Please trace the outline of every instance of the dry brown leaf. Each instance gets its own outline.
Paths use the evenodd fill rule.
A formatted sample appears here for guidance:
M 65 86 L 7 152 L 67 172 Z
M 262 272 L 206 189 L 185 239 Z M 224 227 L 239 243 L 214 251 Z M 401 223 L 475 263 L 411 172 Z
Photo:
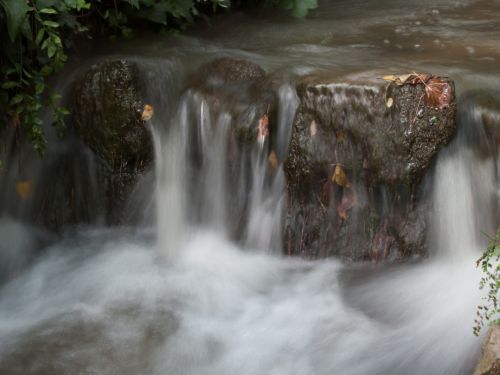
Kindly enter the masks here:
M 261 144 L 263 144 L 269 133 L 268 126 L 269 128 L 269 119 L 267 115 L 268 114 L 264 114 L 259 120 L 258 127 L 258 132 L 257 141 Z
M 334 172 L 331 178 L 332 182 L 333 182 L 340 186 L 345 187 L 350 187 L 350 183 L 344 171 L 340 165 L 336 165 Z
M 16 183 L 16 192 L 19 197 L 23 200 L 27 200 L 30 194 L 31 188 L 31 183 L 30 179 L 25 181 L 20 181 Z
M 276 170 L 278 167 L 278 159 L 276 154 L 274 150 L 272 150 L 268 157 L 268 164 L 271 169 Z
M 344 139 L 344 133 L 343 129 L 339 129 L 336 134 L 338 144 L 339 143 L 343 143 Z
M 400 76 L 392 75 L 388 75 L 383 77 L 384 80 L 391 82 L 393 82 L 400 86 L 406 83 L 406 81 L 414 74 L 405 74 L 403 75 L 398 75 Z
M 141 116 L 143 121 L 147 121 L 151 119 L 153 117 L 154 113 L 154 109 L 152 105 L 147 104 L 145 105 Z
M 337 212 L 338 214 L 340 219 L 345 221 L 347 218 L 347 210 L 348 210 L 353 207 L 356 202 L 356 196 L 353 190 L 349 188 L 345 188 L 347 189 L 344 189 L 343 194 L 340 205 L 337 208 Z
M 311 138 L 312 137 L 314 137 L 317 133 L 317 125 L 315 120 L 313 120 L 310 125 L 309 128 Z
M 435 77 L 429 79 L 426 85 L 425 84 L 426 102 L 430 105 L 442 109 L 448 107 L 452 99 L 452 89 L 449 83 L 441 78 Z

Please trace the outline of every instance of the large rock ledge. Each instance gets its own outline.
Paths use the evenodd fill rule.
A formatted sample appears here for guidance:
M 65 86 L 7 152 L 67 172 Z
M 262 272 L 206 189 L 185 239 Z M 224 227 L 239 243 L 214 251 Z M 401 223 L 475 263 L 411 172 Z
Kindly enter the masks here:
M 474 375 L 500 375 L 500 326 L 494 325 L 489 330 L 485 341 L 482 349 L 481 356 L 474 372 Z
M 400 85 L 377 78 L 380 74 L 370 73 L 367 78 L 304 77 L 299 79 L 296 88 L 300 103 L 294 119 L 287 154 L 278 156 L 283 160 L 287 181 L 288 213 L 283 232 L 284 253 L 311 258 L 339 256 L 345 260 L 395 261 L 425 254 L 429 199 L 422 189 L 421 182 L 439 149 L 453 137 L 456 129 L 455 113 L 456 109 L 453 82 L 446 80 L 451 92 L 449 105 L 439 108 L 425 101 L 425 85 L 421 83 Z M 140 116 L 141 108 L 139 70 L 134 63 L 122 60 L 105 60 L 96 64 L 83 74 L 75 85 L 74 107 L 75 133 L 104 164 L 108 215 L 117 216 L 108 222 L 120 222 L 119 209 L 140 175 L 151 163 L 152 147 L 149 134 Z M 266 74 L 258 65 L 242 60 L 223 58 L 201 66 L 190 78 L 188 92 L 203 96 L 214 113 L 229 112 L 238 125 L 231 134 L 240 148 L 254 147 L 256 124 L 263 113 L 269 113 L 269 136 L 272 144 L 276 140 L 277 114 L 276 77 Z
M 425 84 L 406 84 L 386 83 L 382 80 L 359 79 L 355 81 L 312 77 L 297 85 L 300 104 L 296 114 L 285 170 L 288 182 L 288 223 L 285 233 L 286 251 L 290 254 L 298 254 L 310 258 L 336 255 L 348 260 L 396 260 L 425 253 L 426 209 L 427 202 L 417 187 L 438 150 L 452 139 L 456 129 L 455 115 L 456 105 L 452 81 L 448 82 L 452 95 L 450 104 L 444 108 L 435 108 L 425 102 Z

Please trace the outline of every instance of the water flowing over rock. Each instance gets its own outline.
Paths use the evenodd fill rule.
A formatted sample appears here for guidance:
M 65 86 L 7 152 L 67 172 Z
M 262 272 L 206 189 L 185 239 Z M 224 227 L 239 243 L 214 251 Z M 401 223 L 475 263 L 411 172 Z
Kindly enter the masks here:
M 348 260 L 395 260 L 425 253 L 426 211 L 426 198 L 418 188 L 437 151 L 451 139 L 456 130 L 455 117 L 456 105 L 454 99 L 445 109 L 436 108 L 425 103 L 425 84 L 410 84 L 398 85 L 393 82 L 385 86 L 383 82 L 358 80 L 354 81 L 314 77 L 298 85 L 300 104 L 295 118 L 290 146 L 285 168 L 288 180 L 289 202 L 289 222 L 287 230 L 287 251 L 291 254 L 301 254 L 307 257 L 338 255 Z M 339 182 L 333 174 L 339 170 L 346 175 L 345 183 Z M 452 91 L 453 82 L 446 81 Z
M 136 64 L 126 60 L 103 60 L 92 66 L 75 85 L 74 98 L 74 128 L 79 137 L 103 162 L 103 166 L 106 177 L 107 212 L 111 222 L 120 222 L 120 211 L 138 177 L 151 165 L 153 150 L 149 132 L 141 116 L 143 106 L 140 95 L 141 88 L 140 83 L 139 70 Z

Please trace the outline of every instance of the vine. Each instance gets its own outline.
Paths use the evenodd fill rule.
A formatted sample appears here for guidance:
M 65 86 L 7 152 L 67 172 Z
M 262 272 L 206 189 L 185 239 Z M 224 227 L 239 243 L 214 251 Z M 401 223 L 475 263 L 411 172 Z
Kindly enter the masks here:
M 480 290 L 487 290 L 487 295 L 483 298 L 484 304 L 477 307 L 476 318 L 474 321 L 473 333 L 478 336 L 482 328 L 487 322 L 490 324 L 496 324 L 500 323 L 500 309 L 498 297 L 499 297 L 500 285 L 500 231 L 498 231 L 494 237 L 490 238 L 489 245 L 481 257 L 477 260 L 477 267 L 481 267 L 483 274 L 479 286 Z

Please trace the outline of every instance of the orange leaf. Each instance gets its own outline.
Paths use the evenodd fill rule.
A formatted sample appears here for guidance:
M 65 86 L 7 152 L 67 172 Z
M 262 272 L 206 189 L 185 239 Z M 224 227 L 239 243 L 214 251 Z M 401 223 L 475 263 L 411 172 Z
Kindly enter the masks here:
M 20 181 L 16 183 L 16 192 L 19 197 L 23 200 L 27 200 L 30 194 L 31 188 L 31 181 L 27 180 L 28 181 Z
M 334 172 L 331 178 L 332 182 L 334 182 L 338 185 L 344 187 L 350 187 L 350 183 L 344 171 L 340 165 L 336 165 Z
M 278 159 L 276 154 L 274 150 L 269 154 L 268 160 L 268 164 L 271 169 L 276 170 L 278 166 Z
M 152 105 L 146 104 L 144 107 L 142 114 L 142 120 L 147 121 L 151 119 L 153 117 L 154 113 L 154 109 Z

